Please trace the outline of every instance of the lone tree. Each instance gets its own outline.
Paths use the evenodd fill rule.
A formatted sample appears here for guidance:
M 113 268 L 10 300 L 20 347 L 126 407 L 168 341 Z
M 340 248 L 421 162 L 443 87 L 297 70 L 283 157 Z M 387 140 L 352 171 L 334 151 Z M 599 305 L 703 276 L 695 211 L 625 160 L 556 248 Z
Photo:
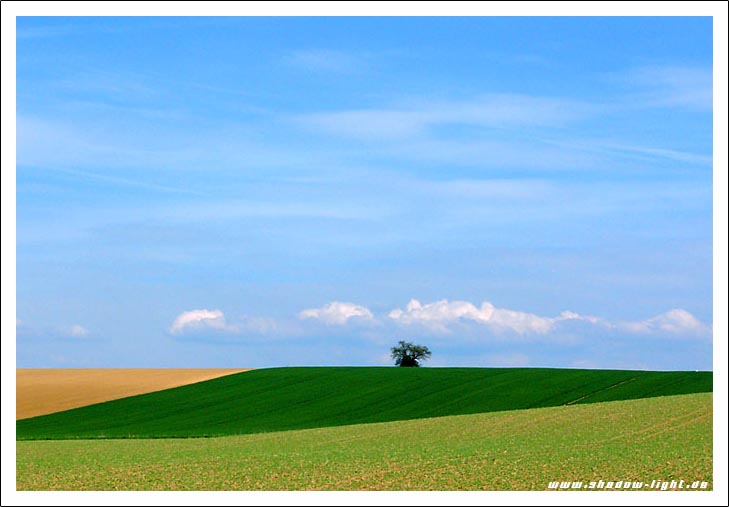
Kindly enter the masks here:
M 431 355 L 430 350 L 425 346 L 416 345 L 409 342 L 399 341 L 397 346 L 391 348 L 391 356 L 395 361 L 396 366 L 405 367 L 420 367 L 420 361 L 428 359 Z

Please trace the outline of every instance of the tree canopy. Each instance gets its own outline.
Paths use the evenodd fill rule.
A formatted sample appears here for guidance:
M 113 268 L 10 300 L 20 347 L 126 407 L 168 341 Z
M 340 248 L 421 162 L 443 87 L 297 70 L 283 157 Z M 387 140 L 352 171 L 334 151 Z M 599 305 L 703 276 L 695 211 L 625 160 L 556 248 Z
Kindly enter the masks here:
M 427 347 L 403 341 L 399 341 L 397 346 L 391 347 L 391 356 L 395 361 L 396 366 L 405 367 L 419 367 L 421 361 L 428 359 L 431 355 L 431 351 Z

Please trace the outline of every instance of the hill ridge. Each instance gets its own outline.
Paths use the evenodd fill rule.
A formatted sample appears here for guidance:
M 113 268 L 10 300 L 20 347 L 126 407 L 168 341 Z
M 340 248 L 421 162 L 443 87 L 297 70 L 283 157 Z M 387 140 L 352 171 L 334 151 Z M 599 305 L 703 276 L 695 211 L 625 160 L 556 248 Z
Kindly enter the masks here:
M 651 397 L 713 391 L 713 372 L 674 371 L 600 370 L 534 368 L 405 368 L 383 367 L 287 367 L 255 370 L 157 392 L 139 395 L 16 422 L 16 439 L 127 438 L 197 437 L 243 434 L 456 415 Z

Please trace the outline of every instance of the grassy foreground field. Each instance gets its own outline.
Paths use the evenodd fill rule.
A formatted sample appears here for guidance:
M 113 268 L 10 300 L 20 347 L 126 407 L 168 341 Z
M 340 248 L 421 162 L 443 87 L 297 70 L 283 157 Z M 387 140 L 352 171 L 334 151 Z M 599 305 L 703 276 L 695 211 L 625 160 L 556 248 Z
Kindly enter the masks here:
M 133 438 L 220 436 L 446 416 L 629 399 L 712 391 L 712 372 L 661 372 L 601 370 L 504 368 L 393 368 L 315 367 L 255 370 L 163 391 L 126 398 L 16 422 L 16 439 Z
M 655 398 L 351 426 L 204 439 L 34 441 L 17 442 L 17 490 L 546 490 L 550 481 L 582 481 L 587 489 L 590 481 L 642 481 L 646 491 L 652 481 L 706 481 L 712 488 L 712 395 L 708 393 Z
M 22 419 L 56 412 L 144 393 L 167 389 L 244 371 L 246 369 L 200 369 L 196 368 L 182 369 L 129 369 L 116 368 L 112 369 L 16 369 L 16 419 Z

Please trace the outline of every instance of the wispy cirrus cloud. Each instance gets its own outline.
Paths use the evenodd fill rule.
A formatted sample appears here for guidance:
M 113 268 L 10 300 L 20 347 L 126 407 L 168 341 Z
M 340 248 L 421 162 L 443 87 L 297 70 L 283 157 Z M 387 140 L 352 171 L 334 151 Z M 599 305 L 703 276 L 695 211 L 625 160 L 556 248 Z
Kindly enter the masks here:
M 450 166 L 486 169 L 514 169 L 576 171 L 583 172 L 598 166 L 602 162 L 608 159 L 603 153 L 572 147 L 558 147 L 553 143 L 532 139 L 528 140 L 518 139 L 448 139 L 423 137 L 376 147 L 382 154 L 397 160 L 403 160 L 417 163 L 422 166 L 434 166 L 446 164 Z
M 99 22 L 89 23 L 79 18 L 64 18 L 68 21 L 61 23 L 55 23 L 51 20 L 56 18 L 47 18 L 42 21 L 42 24 L 36 24 L 29 21 L 30 16 L 21 18 L 19 15 L 16 25 L 16 38 L 20 41 L 28 39 L 38 39 L 56 37 L 65 37 L 80 36 L 85 37 L 102 35 L 120 34 L 129 30 L 129 27 L 125 27 L 121 24 L 115 23 L 113 19 L 109 20 L 103 19 Z M 72 23 L 73 19 L 78 22 Z
M 309 71 L 323 72 L 349 73 L 364 70 L 367 66 L 367 59 L 363 56 L 354 52 L 322 48 L 311 48 L 309 49 L 301 49 L 290 52 L 284 58 L 284 62 L 290 66 Z
M 295 117 L 294 121 L 301 126 L 339 136 L 368 141 L 375 140 L 389 140 L 398 141 L 425 133 L 430 129 L 445 125 L 461 125 L 499 128 L 522 127 L 562 127 L 573 123 L 593 114 L 600 109 L 598 105 L 569 99 L 512 94 L 486 94 L 468 100 L 428 101 L 413 102 L 399 107 L 379 109 L 362 109 L 316 113 Z
M 303 310 L 298 314 L 300 319 L 314 319 L 329 325 L 342 325 L 346 324 L 351 320 L 358 322 L 374 321 L 374 315 L 369 309 L 363 306 L 351 303 L 334 301 L 327 304 L 321 307 Z
M 181 126 L 185 123 L 172 118 L 150 122 L 142 119 L 144 126 L 140 128 L 125 128 L 125 122 L 134 123 L 140 121 L 138 112 L 125 107 L 124 111 L 113 111 L 114 119 L 105 114 L 98 117 L 69 119 L 21 114 L 16 116 L 17 165 L 72 170 L 87 170 L 98 174 L 122 171 L 137 176 L 156 177 L 185 170 L 201 170 L 214 166 L 220 170 L 253 166 L 264 167 L 295 167 L 307 164 L 322 164 L 324 156 L 319 159 L 319 154 L 291 149 L 285 150 L 275 143 L 267 144 L 250 140 L 255 135 L 243 125 L 198 130 L 193 136 Z M 149 169 L 141 174 L 140 168 Z M 247 154 L 243 161 L 241 153 Z
M 61 92 L 70 92 L 75 95 L 90 96 L 98 96 L 112 98 L 123 98 L 127 101 L 133 101 L 158 97 L 163 92 L 159 88 L 150 83 L 150 79 L 144 74 L 129 72 L 124 73 L 95 70 L 89 70 L 62 78 L 53 85 Z
M 713 162 L 711 154 L 697 153 L 661 147 L 636 145 L 612 139 L 594 138 L 589 139 L 574 137 L 563 139 L 552 139 L 545 137 L 534 139 L 535 146 L 548 145 L 556 147 L 563 152 L 567 152 L 574 157 L 578 153 L 590 154 L 595 159 L 600 159 L 626 160 L 630 159 L 641 162 L 650 162 L 658 164 L 670 161 L 703 166 L 711 166 Z
M 16 319 L 16 336 L 26 338 L 49 338 L 68 340 L 82 340 L 91 339 L 93 336 L 88 328 L 80 324 L 48 326 L 32 324 L 20 319 Z
M 633 106 L 652 107 L 679 107 L 703 111 L 711 111 L 713 102 L 712 68 L 683 66 L 661 66 L 655 65 L 635 68 L 611 75 L 611 79 L 629 88 L 633 95 L 631 101 L 635 101 Z
M 35 39 L 73 35 L 89 30 L 76 25 L 66 25 L 50 25 L 46 26 L 18 27 L 16 29 L 16 39 L 21 41 L 27 39 Z

